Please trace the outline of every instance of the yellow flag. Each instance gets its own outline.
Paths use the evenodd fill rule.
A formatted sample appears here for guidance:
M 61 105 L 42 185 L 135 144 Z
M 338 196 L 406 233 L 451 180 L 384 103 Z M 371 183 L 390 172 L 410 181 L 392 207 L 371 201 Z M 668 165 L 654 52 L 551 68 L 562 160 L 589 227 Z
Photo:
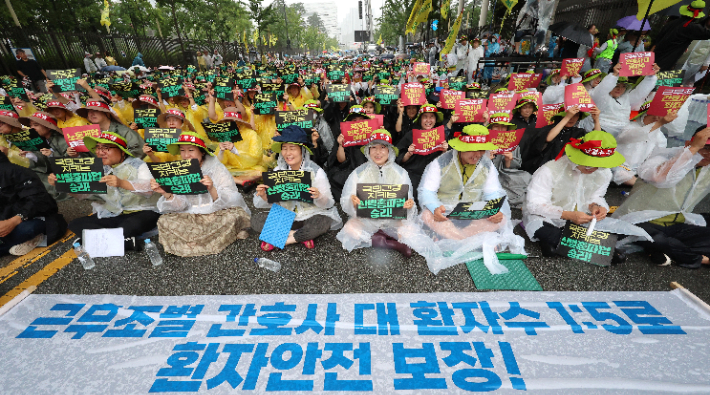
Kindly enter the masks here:
M 380 33 L 379 39 L 376 44 L 378 45 L 382 45 L 383 41 L 382 40 L 381 34 Z
M 258 46 L 258 43 L 259 35 L 257 30 L 255 30 L 252 36 L 252 41 L 253 41 L 255 46 Z
M 101 13 L 100 22 L 101 26 L 106 26 L 107 28 L 111 25 L 110 16 L 109 14 L 110 12 L 109 6 L 110 7 L 108 0 L 104 0 L 104 8 Z
M 406 26 L 405 34 L 412 33 L 414 33 L 415 27 L 415 18 L 422 4 L 422 0 L 416 0 L 416 1 L 413 7 Z
M 450 4 L 451 0 L 444 0 L 441 5 L 441 11 L 442 19 L 446 19 L 447 18 L 450 7 Z
M 277 37 L 272 35 L 270 35 L 270 42 L 272 47 L 275 46 L 275 45 L 277 41 Z
M 637 20 L 642 21 L 645 16 L 651 2 L 652 4 L 649 14 L 650 15 L 665 9 L 680 2 L 680 0 L 637 0 L 638 4 L 638 12 L 636 16 Z
M 512 10 L 513 7 L 517 4 L 518 0 L 502 0 L 503 5 L 507 8 L 507 13 L 509 14 Z
M 267 46 L 265 45 L 267 45 L 267 41 L 265 36 L 263 35 L 261 36 L 263 45 Z
M 453 26 L 450 30 L 445 44 L 441 51 L 442 60 L 443 59 L 443 55 L 448 54 L 452 49 L 459 31 L 462 22 L 463 10 L 458 16 Z
M 242 40 L 245 48 L 248 52 L 248 47 L 246 31 L 244 31 L 243 34 L 243 40 Z
M 424 1 L 420 9 L 419 9 L 415 18 L 415 22 L 417 23 L 426 22 L 428 18 L 428 16 L 432 9 L 432 0 L 424 0 Z

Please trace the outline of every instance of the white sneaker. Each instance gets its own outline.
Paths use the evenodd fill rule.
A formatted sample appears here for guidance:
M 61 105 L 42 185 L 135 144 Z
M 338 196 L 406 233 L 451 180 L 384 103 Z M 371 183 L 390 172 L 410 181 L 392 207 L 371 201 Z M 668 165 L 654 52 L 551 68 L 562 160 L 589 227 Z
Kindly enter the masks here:
M 25 255 L 31 251 L 40 244 L 44 237 L 45 236 L 41 234 L 30 240 L 20 244 L 14 246 L 9 249 L 9 254 L 17 256 L 21 256 Z

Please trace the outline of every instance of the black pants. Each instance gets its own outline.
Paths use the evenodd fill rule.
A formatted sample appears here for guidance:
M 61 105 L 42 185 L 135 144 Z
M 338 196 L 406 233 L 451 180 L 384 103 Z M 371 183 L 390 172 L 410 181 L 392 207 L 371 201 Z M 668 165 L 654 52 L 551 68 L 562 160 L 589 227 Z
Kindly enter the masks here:
M 314 216 L 303 221 L 294 222 L 291 230 L 295 230 L 294 239 L 299 243 L 314 239 L 319 236 L 327 232 L 330 228 L 332 220 L 331 218 L 323 215 L 314 215 Z M 268 212 L 252 213 L 251 220 L 251 226 L 253 230 L 260 233 L 262 230 L 268 216 Z
M 651 251 L 657 251 L 665 254 L 681 266 L 689 268 L 699 268 L 701 264 L 703 255 L 710 257 L 710 227 L 704 227 L 685 224 L 677 224 L 670 226 L 663 226 L 650 223 L 643 223 L 637 225 L 647 231 L 654 241 L 653 242 L 643 241 L 638 244 Z
M 157 222 L 161 214 L 155 212 L 146 210 L 128 214 L 122 214 L 118 216 L 110 218 L 103 218 L 101 219 L 96 216 L 89 216 L 76 219 L 70 222 L 68 228 L 81 238 L 83 229 L 123 228 L 124 238 L 136 237 L 153 229 L 157 226 Z
M 534 237 L 540 240 L 540 242 L 549 245 L 553 249 L 557 248 L 561 239 L 563 230 L 562 228 L 558 228 L 551 224 L 544 222 L 542 227 L 537 230 L 534 234 Z

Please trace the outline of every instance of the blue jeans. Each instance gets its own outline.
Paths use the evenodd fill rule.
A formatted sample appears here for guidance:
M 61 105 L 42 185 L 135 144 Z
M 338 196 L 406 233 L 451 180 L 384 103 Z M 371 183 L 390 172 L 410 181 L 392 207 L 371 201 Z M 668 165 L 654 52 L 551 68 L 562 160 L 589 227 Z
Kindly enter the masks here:
M 34 238 L 38 235 L 45 233 L 45 221 L 37 218 L 22 222 L 8 235 L 4 237 L 0 237 L 0 256 L 7 255 L 9 252 L 10 248 L 16 245 L 21 244 Z

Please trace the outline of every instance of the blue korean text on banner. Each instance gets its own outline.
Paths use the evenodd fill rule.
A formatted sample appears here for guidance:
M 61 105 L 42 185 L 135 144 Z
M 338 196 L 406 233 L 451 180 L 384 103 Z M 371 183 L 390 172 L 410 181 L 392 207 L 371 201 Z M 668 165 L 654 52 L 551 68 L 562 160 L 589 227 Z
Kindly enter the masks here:
M 296 213 L 280 206 L 276 204 L 273 204 L 270 210 L 266 221 L 258 240 L 260 240 L 273 245 L 278 248 L 283 249 L 294 221 Z

